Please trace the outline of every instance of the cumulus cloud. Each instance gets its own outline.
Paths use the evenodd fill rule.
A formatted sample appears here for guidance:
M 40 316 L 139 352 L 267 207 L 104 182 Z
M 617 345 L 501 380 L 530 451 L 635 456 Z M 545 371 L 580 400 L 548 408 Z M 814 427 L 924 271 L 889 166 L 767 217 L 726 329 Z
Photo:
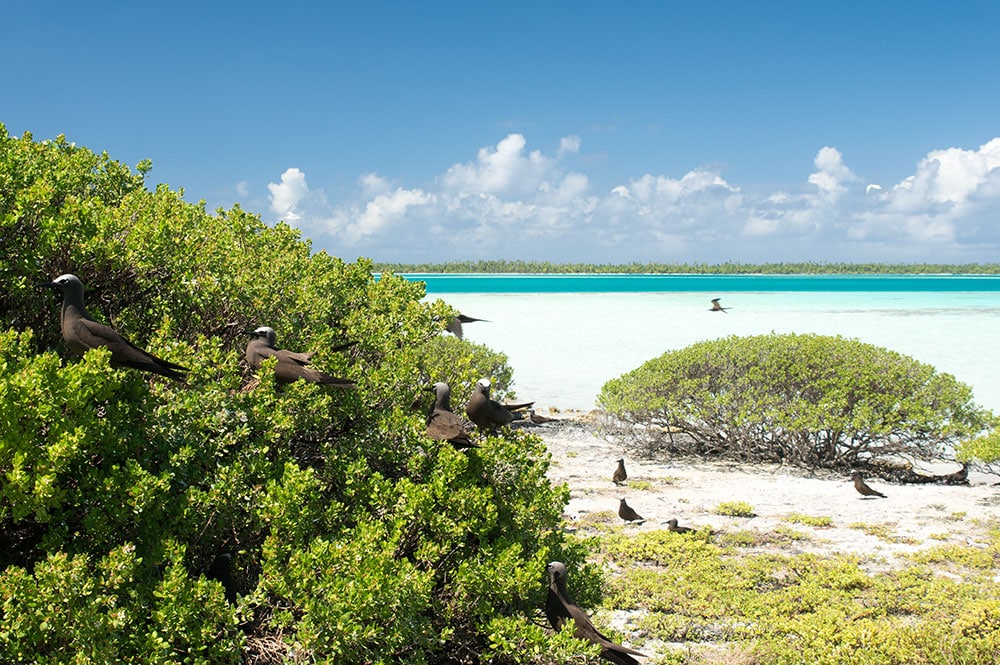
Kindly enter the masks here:
M 823 196 L 833 201 L 846 191 L 848 184 L 859 179 L 844 165 L 841 153 L 834 148 L 827 146 L 820 149 L 813 163 L 818 170 L 809 176 L 808 182 L 816 186 Z
M 953 246 L 963 237 L 965 243 L 984 243 L 995 248 L 1000 236 L 995 221 L 997 208 L 1000 204 L 1000 138 L 996 138 L 974 150 L 951 148 L 932 151 L 916 165 L 916 172 L 888 190 L 883 190 L 874 205 L 859 212 L 849 230 L 850 238 L 884 242 L 894 239 L 898 242 L 908 240 L 935 246 Z
M 281 176 L 279 183 L 269 183 L 267 187 L 270 193 L 270 209 L 285 221 L 291 224 L 296 224 L 301 221 L 306 213 L 305 208 L 309 206 L 311 202 L 315 202 L 317 195 L 310 192 L 304 173 L 297 168 L 288 168 Z
M 397 189 L 389 194 L 380 194 L 366 204 L 363 212 L 346 225 L 344 235 L 346 241 L 353 244 L 372 237 L 385 230 L 404 217 L 411 208 L 432 204 L 436 198 L 418 189 L 414 190 Z
M 801 181 L 770 188 L 752 183 L 732 184 L 719 169 L 696 165 L 681 175 L 641 173 L 597 188 L 589 175 L 568 168 L 563 158 L 579 155 L 586 164 L 583 141 L 575 135 L 563 137 L 553 155 L 529 148 L 525 136 L 513 132 L 492 145 L 480 148 L 473 159 L 456 163 L 420 187 L 401 185 L 373 172 L 360 175 L 351 198 L 330 206 L 322 190 L 309 189 L 304 172 L 289 167 L 277 183 L 268 184 L 274 214 L 305 229 L 318 243 L 343 252 L 350 248 L 382 260 L 431 261 L 501 257 L 569 261 L 628 262 L 638 260 L 685 261 L 864 260 L 992 260 L 992 256 L 968 256 L 1000 244 L 995 216 L 1000 200 L 1000 137 L 974 150 L 949 148 L 931 151 L 915 167 L 914 173 L 893 186 L 869 184 L 850 169 L 840 151 L 830 145 L 819 148 Z

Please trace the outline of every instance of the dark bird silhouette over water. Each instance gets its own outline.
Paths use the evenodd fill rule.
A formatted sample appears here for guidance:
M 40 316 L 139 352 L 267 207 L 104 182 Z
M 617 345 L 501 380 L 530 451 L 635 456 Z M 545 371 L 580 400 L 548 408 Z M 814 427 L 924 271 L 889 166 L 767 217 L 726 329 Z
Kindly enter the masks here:
M 642 522 L 646 520 L 641 516 L 631 507 L 627 504 L 625 498 L 621 498 L 618 513 L 619 515 L 624 521 L 629 523 L 634 522 Z
M 445 329 L 459 339 L 463 339 L 463 323 L 480 322 L 487 322 L 487 320 L 472 317 L 460 314 L 449 321 Z
M 623 458 L 617 459 L 617 466 L 612 477 L 613 482 L 617 485 L 620 485 L 628 478 Z
M 638 661 L 632 656 L 646 657 L 643 653 L 633 650 L 613 642 L 595 628 L 586 613 L 569 598 L 566 586 L 566 567 L 562 562 L 554 561 L 547 565 L 549 580 L 545 609 L 546 616 L 554 631 L 560 631 L 570 618 L 574 621 L 574 636 L 579 639 L 585 639 L 601 647 L 601 657 L 619 665 L 638 665 Z
M 436 440 L 446 440 L 456 448 L 461 449 L 480 446 L 472 441 L 469 435 L 465 430 L 465 422 L 450 410 L 450 388 L 447 383 L 437 382 L 430 388 L 435 394 L 435 400 L 429 411 L 426 422 L 426 435 L 430 438 Z
M 856 490 L 865 497 L 875 497 L 888 498 L 883 494 L 873 489 L 866 484 L 862 477 L 861 471 L 854 471 L 852 474 L 852 478 Z
M 63 298 L 61 317 L 61 331 L 63 339 L 70 351 L 81 356 L 88 350 L 100 347 L 107 347 L 111 353 L 110 364 L 114 367 L 126 367 L 157 374 L 170 378 L 183 381 L 188 368 L 159 358 L 133 344 L 109 326 L 93 320 L 84 307 L 84 284 L 73 274 L 64 274 L 47 283 L 43 283 L 38 286 L 55 289 L 61 291 Z
M 529 408 L 535 403 L 530 402 L 515 404 L 501 404 L 490 398 L 490 388 L 491 384 L 489 379 L 484 378 L 477 381 L 474 391 L 466 406 L 466 416 L 482 430 L 493 430 L 498 426 L 505 426 L 514 420 L 523 417 L 517 411 Z
M 711 299 L 712 306 L 709 311 L 720 311 L 725 312 L 728 308 L 721 306 L 720 302 L 720 298 Z
M 691 533 L 695 531 L 695 530 L 689 527 L 683 526 L 679 526 L 677 518 L 672 518 L 667 521 L 668 531 L 679 533 Z
M 245 359 L 251 368 L 258 370 L 266 358 L 277 358 L 274 370 L 276 383 L 285 384 L 301 379 L 314 383 L 339 387 L 354 387 L 353 381 L 328 375 L 309 366 L 314 352 L 296 352 L 276 348 L 276 335 L 274 330 L 266 325 L 246 333 L 252 337 L 246 348 Z M 344 349 L 348 345 L 337 346 L 334 350 Z

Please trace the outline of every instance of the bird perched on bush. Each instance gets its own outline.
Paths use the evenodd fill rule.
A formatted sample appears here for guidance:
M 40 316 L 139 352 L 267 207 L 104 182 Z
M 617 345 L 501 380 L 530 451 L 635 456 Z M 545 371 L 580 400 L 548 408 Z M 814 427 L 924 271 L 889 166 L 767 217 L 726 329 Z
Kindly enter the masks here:
M 354 387 L 354 381 L 325 374 L 309 366 L 314 352 L 296 352 L 276 348 L 276 335 L 274 330 L 267 326 L 261 326 L 254 330 L 245 332 L 252 337 L 246 348 L 245 358 L 250 367 L 255 370 L 259 369 L 265 359 L 276 358 L 277 362 L 274 369 L 275 379 L 278 384 L 286 384 L 300 379 L 319 384 L 340 387 Z M 350 343 L 336 347 L 335 351 L 348 347 Z
M 474 447 L 480 447 L 474 443 L 465 429 L 465 422 L 450 410 L 450 386 L 444 382 L 437 382 L 429 389 L 435 393 L 435 399 L 428 413 L 426 421 L 426 435 L 430 438 L 436 440 L 446 440 L 459 449 Z
M 873 489 L 865 483 L 859 470 L 852 473 L 852 479 L 856 490 L 865 497 L 873 497 L 888 498 L 883 494 Z
M 498 426 L 505 426 L 516 419 L 523 418 L 521 414 L 515 412 L 532 407 L 533 402 L 514 404 L 502 404 L 490 398 L 490 391 L 491 383 L 489 379 L 483 378 L 477 381 L 473 394 L 466 405 L 466 414 L 471 421 L 476 424 L 478 428 L 485 430 L 493 430 Z
M 177 380 L 184 381 L 184 373 L 190 371 L 185 367 L 159 358 L 133 344 L 109 326 L 95 321 L 87 312 L 84 306 L 84 285 L 80 279 L 72 274 L 63 274 L 50 282 L 38 284 L 40 286 L 61 291 L 63 298 L 61 317 L 61 331 L 63 339 L 70 351 L 78 355 L 83 355 L 86 351 L 100 347 L 106 347 L 111 353 L 110 364 L 114 367 L 126 367 L 157 374 Z
M 569 598 L 566 587 L 566 567 L 562 562 L 554 561 L 547 564 L 549 580 L 545 609 L 546 617 L 554 630 L 559 631 L 570 618 L 574 621 L 574 636 L 579 639 L 585 639 L 601 647 L 601 658 L 620 665 L 635 665 L 639 662 L 633 656 L 646 657 L 643 653 L 628 648 L 613 642 L 594 627 L 586 613 Z

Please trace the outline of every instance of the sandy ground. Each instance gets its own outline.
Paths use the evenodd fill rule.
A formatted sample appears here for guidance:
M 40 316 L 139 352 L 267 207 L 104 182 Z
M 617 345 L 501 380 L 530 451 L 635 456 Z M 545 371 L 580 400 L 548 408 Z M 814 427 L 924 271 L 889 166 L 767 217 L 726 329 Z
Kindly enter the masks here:
M 638 458 L 625 441 L 616 441 L 603 437 L 590 414 L 549 413 L 561 421 L 536 425 L 529 423 L 524 428 L 543 438 L 552 456 L 550 479 L 568 485 L 572 494 L 565 513 L 570 524 L 582 528 L 597 525 L 630 533 L 667 528 L 664 522 L 673 517 L 682 525 L 698 528 L 707 525 L 715 531 L 752 531 L 768 533 L 780 527 L 806 533 L 807 537 L 782 545 L 783 552 L 854 553 L 866 555 L 870 569 L 890 566 L 902 556 L 920 549 L 947 544 L 985 546 L 989 541 L 989 526 L 1000 514 L 1000 477 L 970 471 L 968 486 L 893 484 L 871 477 L 868 484 L 887 495 L 886 499 L 861 497 L 847 476 L 811 475 L 800 470 L 774 465 L 743 465 L 685 460 Z M 721 502 L 743 501 L 753 507 L 754 517 L 728 517 L 714 512 Z M 616 515 L 621 496 L 647 521 L 641 524 L 626 524 Z M 831 525 L 816 527 L 787 520 L 793 514 L 831 518 Z M 623 486 L 616 486 L 610 479 L 620 456 L 624 457 L 629 478 Z M 944 474 L 958 469 L 957 465 L 938 471 Z

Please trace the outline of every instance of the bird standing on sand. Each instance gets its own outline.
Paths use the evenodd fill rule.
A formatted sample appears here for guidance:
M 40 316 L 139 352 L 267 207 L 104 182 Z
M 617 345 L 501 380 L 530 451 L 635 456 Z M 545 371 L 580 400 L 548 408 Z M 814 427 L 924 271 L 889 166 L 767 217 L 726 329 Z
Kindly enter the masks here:
M 667 523 L 668 531 L 676 533 L 689 533 L 694 532 L 694 529 L 684 526 L 679 526 L 677 518 L 671 518 Z
M 720 311 L 725 312 L 728 308 L 721 306 L 720 302 L 720 298 L 711 299 L 712 306 L 709 311 Z
M 339 387 L 353 387 L 355 383 L 351 380 L 335 377 L 319 371 L 309 366 L 314 352 L 296 352 L 276 348 L 276 335 L 274 330 L 267 326 L 261 326 L 254 330 L 245 332 L 252 337 L 245 350 L 245 358 L 249 366 L 255 370 L 259 369 L 266 358 L 276 358 L 277 362 L 274 367 L 275 381 L 280 384 L 286 384 L 302 379 L 308 382 Z M 343 349 L 345 345 L 336 347 L 336 350 Z
M 553 422 L 559 422 L 560 419 L 547 417 L 537 414 L 534 409 L 529 409 L 528 412 L 529 418 L 533 423 L 537 424 L 541 424 Z
M 485 322 L 488 320 L 467 316 L 460 313 L 457 316 L 449 321 L 445 329 L 459 339 L 463 339 L 463 331 L 462 324 L 464 323 L 477 322 Z
M 435 394 L 435 400 L 431 407 L 426 420 L 426 435 L 430 438 L 436 440 L 446 440 L 456 448 L 461 449 L 480 446 L 472 441 L 469 435 L 465 430 L 465 422 L 450 410 L 450 388 L 447 383 L 437 382 L 430 388 Z
M 852 474 L 852 479 L 856 490 L 865 497 L 873 497 L 888 498 L 883 494 L 873 489 L 866 484 L 862 477 L 861 471 L 854 471 Z
M 570 618 L 574 623 L 574 636 L 579 639 L 585 639 L 601 647 L 601 657 L 619 665 L 638 665 L 638 661 L 633 656 L 646 657 L 643 653 L 633 650 L 613 642 L 595 628 L 586 613 L 569 598 L 566 587 L 566 567 L 562 562 L 554 561 L 546 565 L 549 576 L 549 583 L 545 607 L 545 614 L 554 631 L 560 631 Z
M 184 373 L 190 371 L 184 367 L 159 358 L 131 343 L 111 327 L 96 321 L 88 314 L 84 306 L 84 284 L 73 274 L 64 274 L 49 282 L 38 285 L 62 291 L 63 299 L 61 318 L 61 331 L 63 339 L 70 351 L 81 356 L 88 350 L 100 347 L 107 347 L 111 353 L 110 364 L 114 367 L 127 367 L 157 374 L 180 381 L 185 379 Z
M 638 522 L 641 523 L 646 520 L 641 516 L 631 507 L 627 503 L 625 498 L 624 497 L 620 499 L 618 514 L 626 523 Z
M 617 459 L 617 466 L 612 476 L 613 484 L 620 485 L 628 478 L 623 458 Z
M 482 377 L 476 384 L 474 391 L 467 404 L 465 410 L 468 417 L 479 428 L 485 430 L 493 430 L 498 426 L 505 426 L 514 420 L 523 417 L 517 411 L 531 407 L 535 402 L 515 404 L 501 404 L 490 398 L 490 380 Z

